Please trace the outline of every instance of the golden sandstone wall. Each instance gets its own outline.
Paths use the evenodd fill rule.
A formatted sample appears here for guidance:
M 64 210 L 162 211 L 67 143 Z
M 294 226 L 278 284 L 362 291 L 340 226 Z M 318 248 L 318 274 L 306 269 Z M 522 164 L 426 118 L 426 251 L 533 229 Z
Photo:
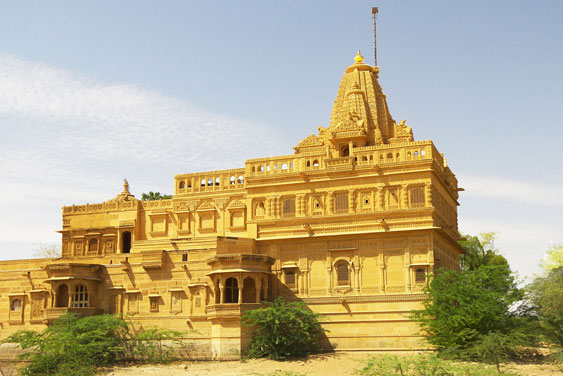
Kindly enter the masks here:
M 457 243 L 457 202 L 459 189 L 454 175 L 432 141 L 414 141 L 411 127 L 393 121 L 378 80 L 379 68 L 366 65 L 359 53 L 353 65 L 347 68 L 339 88 L 329 126 L 301 140 L 292 155 L 246 160 L 245 168 L 176 175 L 173 199 L 141 202 L 130 194 L 127 181 L 121 194 L 103 203 L 63 207 L 62 258 L 0 262 L 0 310 L 2 337 L 22 328 L 40 329 L 65 312 L 72 311 L 83 314 L 126 313 L 136 325 L 144 327 L 160 326 L 184 331 L 191 357 L 225 359 L 239 356 L 249 336 L 240 324 L 240 314 L 278 296 L 305 302 L 312 310 L 323 314 L 322 323 L 329 330 L 324 346 L 344 350 L 376 349 L 397 350 L 425 348 L 415 324 L 408 319 L 409 311 L 420 306 L 426 275 L 439 267 L 458 268 L 461 249 Z

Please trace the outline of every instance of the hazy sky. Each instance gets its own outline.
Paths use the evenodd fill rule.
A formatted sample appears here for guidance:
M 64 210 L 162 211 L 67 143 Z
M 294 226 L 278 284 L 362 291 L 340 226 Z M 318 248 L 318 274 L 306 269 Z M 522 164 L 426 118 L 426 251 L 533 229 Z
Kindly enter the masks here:
M 0 177 L 0 258 L 28 258 L 38 243 L 58 243 L 62 205 L 102 202 L 119 194 L 126 176 L 136 197 L 149 190 L 172 193 L 174 174 L 244 166 L 245 158 L 289 154 L 298 141 L 327 124 L 341 76 L 359 48 L 370 65 L 373 61 L 371 6 L 378 6 L 378 59 L 381 83 L 395 121 L 406 119 L 417 140 L 432 139 L 466 190 L 461 195 L 459 213 L 460 230 L 465 233 L 498 232 L 498 247 L 522 277 L 537 271 L 537 264 L 550 244 L 563 243 L 563 128 L 561 113 L 563 105 L 563 1 L 306 1 L 4 1 L 0 1 Z

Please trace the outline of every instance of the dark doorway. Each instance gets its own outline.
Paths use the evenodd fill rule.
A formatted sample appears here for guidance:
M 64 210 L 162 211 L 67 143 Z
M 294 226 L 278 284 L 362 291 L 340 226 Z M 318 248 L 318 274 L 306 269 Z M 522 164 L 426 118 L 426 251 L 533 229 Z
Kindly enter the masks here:
M 63 284 L 58 287 L 57 294 L 56 303 L 56 307 L 68 307 L 69 297 L 67 284 Z
M 131 233 L 127 231 L 122 233 L 122 253 L 130 253 L 131 247 Z
M 346 157 L 349 156 L 349 147 L 347 146 L 343 148 L 342 151 L 342 157 Z

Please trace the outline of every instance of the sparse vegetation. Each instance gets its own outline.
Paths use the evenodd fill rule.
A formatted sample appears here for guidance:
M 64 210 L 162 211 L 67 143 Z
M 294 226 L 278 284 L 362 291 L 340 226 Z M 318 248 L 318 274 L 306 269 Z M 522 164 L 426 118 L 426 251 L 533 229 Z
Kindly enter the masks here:
M 287 302 L 280 297 L 266 307 L 245 312 L 242 320 L 244 325 L 254 330 L 248 349 L 248 356 L 257 358 L 266 357 L 276 360 L 303 356 L 320 351 L 319 339 L 324 331 L 318 321 L 319 315 L 310 311 L 302 302 Z
M 70 313 L 57 318 L 47 329 L 39 333 L 32 331 L 19 331 L 5 339 L 3 342 L 18 343 L 23 350 L 30 350 L 19 357 L 30 362 L 19 371 L 23 376 L 87 376 L 94 375 L 97 367 L 109 365 L 122 360 L 139 360 L 145 362 L 155 363 L 166 362 L 173 359 L 171 347 L 163 344 L 163 341 L 176 341 L 180 333 L 167 330 L 153 329 L 137 332 L 132 331 L 125 320 L 120 317 L 106 314 L 84 317 Z
M 436 354 L 430 355 L 406 356 L 401 357 L 388 355 L 372 357 L 368 360 L 366 365 L 358 372 L 359 375 L 366 376 L 390 376 L 394 375 L 407 376 L 466 376 L 489 376 L 498 375 L 497 370 L 493 367 L 480 364 L 470 363 L 456 363 L 451 361 L 440 359 Z M 511 376 L 517 374 L 509 373 L 503 373 L 503 375 Z

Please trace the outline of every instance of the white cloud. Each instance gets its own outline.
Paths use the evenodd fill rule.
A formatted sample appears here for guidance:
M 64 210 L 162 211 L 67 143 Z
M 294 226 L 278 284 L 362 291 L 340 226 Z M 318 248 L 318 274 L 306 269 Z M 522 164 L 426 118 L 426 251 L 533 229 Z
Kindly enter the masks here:
M 466 175 L 458 173 L 461 184 L 465 189 L 464 195 L 471 197 L 488 198 L 506 200 L 512 200 L 535 205 L 558 206 L 563 206 L 563 187 L 549 185 L 499 177 Z
M 229 168 L 244 167 L 244 159 L 290 153 L 290 144 L 277 132 L 259 123 L 233 118 L 199 109 L 191 103 L 166 96 L 156 91 L 120 83 L 108 83 L 63 69 L 25 60 L 14 56 L 0 54 L 0 186 L 1 197 L 9 197 L 0 202 L 0 242 L 15 242 L 26 234 L 52 234 L 61 224 L 52 220 L 55 216 L 60 218 L 60 207 L 67 204 L 105 201 L 121 191 L 121 179 L 127 177 L 135 194 L 150 190 L 172 193 L 174 174 Z M 36 219 L 39 213 L 49 219 L 46 224 Z

